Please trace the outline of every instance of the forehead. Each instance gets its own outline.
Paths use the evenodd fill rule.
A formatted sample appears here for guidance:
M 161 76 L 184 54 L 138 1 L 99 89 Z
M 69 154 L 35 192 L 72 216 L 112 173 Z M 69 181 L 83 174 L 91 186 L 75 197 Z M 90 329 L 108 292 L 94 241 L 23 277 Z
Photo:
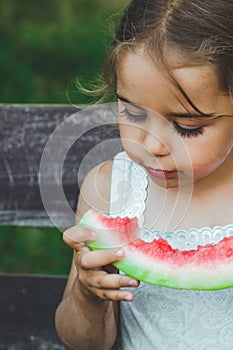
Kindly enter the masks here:
M 175 104 L 177 107 L 177 100 L 182 100 L 182 96 L 175 84 L 159 69 L 155 59 L 153 60 L 143 52 L 134 53 L 129 52 L 122 57 L 118 65 L 117 78 L 117 90 L 127 95 L 128 98 L 142 105 L 153 108 L 153 105 L 160 105 L 162 99 L 166 104 L 168 100 L 171 105 Z M 190 99 L 199 109 L 204 111 L 212 109 L 221 94 L 219 86 L 218 76 L 214 68 L 206 65 L 182 65 L 180 61 L 173 59 L 170 69 L 171 74 L 182 88 Z M 182 104 L 188 103 L 183 98 Z

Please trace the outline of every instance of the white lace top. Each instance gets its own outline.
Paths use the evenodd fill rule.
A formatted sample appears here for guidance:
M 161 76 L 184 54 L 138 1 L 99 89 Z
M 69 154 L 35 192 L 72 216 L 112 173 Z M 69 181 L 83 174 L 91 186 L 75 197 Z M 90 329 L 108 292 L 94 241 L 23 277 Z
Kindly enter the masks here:
M 233 288 L 214 291 L 181 290 L 150 285 L 141 282 L 140 286 L 135 289 L 135 298 L 133 302 L 121 302 L 121 316 L 122 350 L 233 350 Z M 141 167 L 129 159 L 123 151 L 115 157 L 113 163 L 111 187 L 111 198 L 110 215 L 115 216 L 138 216 L 140 225 L 143 226 L 143 215 L 145 208 L 145 201 L 147 193 L 147 175 Z M 164 237 L 174 247 L 181 249 L 192 249 L 207 243 L 217 243 L 224 237 L 233 235 L 233 225 L 211 227 L 204 227 L 200 229 L 180 230 L 165 233 L 157 231 L 147 230 L 146 240 L 151 240 L 155 237 Z

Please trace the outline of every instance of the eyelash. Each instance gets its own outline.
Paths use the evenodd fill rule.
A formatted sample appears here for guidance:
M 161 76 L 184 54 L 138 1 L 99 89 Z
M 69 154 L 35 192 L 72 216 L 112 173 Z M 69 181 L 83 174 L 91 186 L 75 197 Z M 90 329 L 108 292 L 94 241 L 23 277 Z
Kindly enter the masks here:
M 180 126 L 177 122 L 173 121 L 173 126 L 176 132 L 177 132 L 182 136 L 180 137 L 185 137 L 189 138 L 193 137 L 197 137 L 203 134 L 204 129 L 202 128 L 204 127 L 199 127 L 192 129 L 187 129 Z
M 186 137 L 189 138 L 193 137 L 197 137 L 203 134 L 203 130 L 204 131 L 202 126 L 192 129 L 187 129 L 182 127 L 175 121 L 173 121 L 173 126 L 175 131 L 184 138 Z M 130 113 L 126 108 L 124 110 L 120 112 L 123 116 L 126 116 L 129 121 L 135 123 L 141 123 L 145 121 L 146 119 L 146 114 L 138 115 Z
M 130 111 L 125 108 L 124 110 L 120 112 L 124 117 L 125 115 L 127 119 L 131 122 L 136 123 L 140 123 L 144 122 L 146 118 L 146 114 L 143 114 L 139 115 L 141 114 L 136 115 L 138 114 L 133 114 L 129 112 Z

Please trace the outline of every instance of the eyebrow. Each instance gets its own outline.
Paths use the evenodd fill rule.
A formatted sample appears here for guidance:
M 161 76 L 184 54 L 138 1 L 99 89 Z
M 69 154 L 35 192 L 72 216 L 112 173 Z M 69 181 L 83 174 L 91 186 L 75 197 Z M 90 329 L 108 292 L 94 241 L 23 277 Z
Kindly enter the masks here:
M 177 113 L 173 112 L 166 115 L 168 118 L 172 118 L 177 117 L 186 119 L 190 118 L 201 119 L 207 118 L 209 119 L 219 117 L 214 113 L 195 113 L 183 112 Z M 121 101 L 129 104 L 135 107 L 144 111 L 146 111 L 146 109 L 139 105 L 122 96 L 118 93 L 116 91 L 116 97 Z

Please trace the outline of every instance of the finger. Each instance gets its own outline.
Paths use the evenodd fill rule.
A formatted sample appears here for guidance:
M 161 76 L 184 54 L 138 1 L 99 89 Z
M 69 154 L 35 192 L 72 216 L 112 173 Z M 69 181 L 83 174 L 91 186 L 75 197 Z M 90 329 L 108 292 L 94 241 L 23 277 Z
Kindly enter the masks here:
M 103 271 L 94 271 L 90 279 L 88 278 L 87 277 L 87 282 L 90 287 L 102 289 L 118 289 L 124 287 L 138 287 L 139 285 L 139 281 L 132 278 L 128 276 L 117 274 L 109 274 Z
M 121 249 L 113 250 L 105 250 L 91 251 L 84 253 L 80 253 L 76 255 L 75 259 L 77 259 L 77 263 L 84 269 L 94 269 L 106 266 L 107 265 L 111 264 L 116 261 L 122 260 L 124 258 L 125 254 L 124 255 L 124 251 L 121 247 Z
M 117 301 L 130 301 L 134 300 L 134 294 L 133 292 L 129 290 L 113 289 L 107 290 L 109 289 L 102 289 L 96 288 L 89 286 L 83 286 L 85 294 L 89 296 L 104 300 Z
M 74 248 L 77 247 L 79 247 L 79 244 L 82 248 L 84 246 L 86 241 L 92 241 L 97 239 L 97 234 L 94 232 L 88 229 L 82 227 L 74 226 L 64 231 L 63 235 L 63 239 L 65 242 L 65 243 Z
M 92 294 L 95 294 L 98 298 L 106 300 L 115 301 L 133 301 L 134 299 L 134 293 L 130 291 L 126 290 L 114 289 L 116 290 L 108 290 L 91 288 L 90 290 Z

